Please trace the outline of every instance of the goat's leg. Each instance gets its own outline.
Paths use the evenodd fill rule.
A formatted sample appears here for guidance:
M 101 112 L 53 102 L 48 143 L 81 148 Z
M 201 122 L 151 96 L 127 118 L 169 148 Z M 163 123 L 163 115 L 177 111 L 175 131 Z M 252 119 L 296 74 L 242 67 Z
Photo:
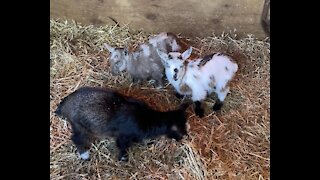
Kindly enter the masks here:
M 212 108 L 213 108 L 214 111 L 218 111 L 221 110 L 222 106 L 223 106 L 223 102 L 218 99 L 217 99 L 215 103 Z
M 195 114 L 201 118 L 204 117 L 204 110 L 202 106 L 202 100 L 206 98 L 207 94 L 208 93 L 204 90 L 198 89 L 196 89 L 192 91 L 192 100 L 195 104 Z
M 229 87 L 224 87 L 226 88 L 222 88 L 218 91 L 217 92 L 218 98 L 215 103 L 213 107 L 214 112 L 215 111 L 219 111 L 222 107 L 224 103 L 224 101 L 226 97 L 229 93 Z
M 195 114 L 201 118 L 204 117 L 204 110 L 202 106 L 202 103 L 200 101 L 196 101 L 195 104 Z
M 91 148 L 92 142 L 93 142 L 95 138 L 88 132 L 84 129 L 83 129 L 81 125 L 75 123 L 71 123 L 72 131 L 71 139 L 72 141 L 75 145 L 80 156 L 83 160 L 90 160 L 89 149 Z
M 119 161 L 123 161 L 127 162 L 128 160 L 128 148 L 131 146 L 132 142 L 130 136 L 125 135 L 121 135 L 121 133 L 118 138 L 116 140 L 117 147 L 119 148 L 119 154 L 118 159 Z
M 80 157 L 84 160 L 90 160 L 89 150 L 91 146 L 92 141 L 91 140 L 90 136 L 89 136 L 84 133 L 82 133 L 76 132 L 72 134 L 71 139 L 72 141 L 75 145 L 77 148 L 78 153 L 79 151 Z

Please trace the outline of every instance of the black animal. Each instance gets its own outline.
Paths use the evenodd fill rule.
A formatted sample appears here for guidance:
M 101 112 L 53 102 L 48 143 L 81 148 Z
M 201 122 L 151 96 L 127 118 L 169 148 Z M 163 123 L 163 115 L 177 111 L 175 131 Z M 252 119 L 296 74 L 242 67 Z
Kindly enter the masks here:
M 76 146 L 81 158 L 85 160 L 90 160 L 88 150 L 89 150 L 93 141 L 97 138 L 101 138 L 112 137 L 116 138 L 116 144 L 120 151 L 119 154 L 119 160 L 128 161 L 127 151 L 133 142 L 141 142 L 142 139 L 147 138 L 153 138 L 161 135 L 165 135 L 169 138 L 173 138 L 178 141 L 181 140 L 184 135 L 187 135 L 186 124 L 187 119 L 185 111 L 189 104 L 183 104 L 176 110 L 164 112 L 158 111 L 153 109 L 143 102 L 134 98 L 123 95 L 113 90 L 100 88 L 88 87 L 82 87 L 69 95 L 62 100 L 55 112 L 60 117 L 66 118 L 67 121 L 71 124 L 72 130 L 72 134 L 71 139 Z

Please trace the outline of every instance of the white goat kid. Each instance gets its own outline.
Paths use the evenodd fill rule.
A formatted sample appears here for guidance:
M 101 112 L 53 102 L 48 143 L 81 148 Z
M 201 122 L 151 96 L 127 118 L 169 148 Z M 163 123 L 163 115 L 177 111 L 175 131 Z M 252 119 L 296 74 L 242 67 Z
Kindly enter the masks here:
M 162 79 L 164 75 L 164 68 L 160 58 L 156 52 L 156 49 L 152 45 L 148 44 L 143 44 L 139 46 L 138 50 L 133 52 L 129 52 L 127 48 L 115 48 L 105 43 L 104 45 L 109 51 L 111 53 L 110 58 L 111 69 L 113 74 L 116 75 L 122 72 L 127 71 L 131 77 L 133 82 L 136 83 L 147 80 L 154 79 L 157 87 L 158 88 L 163 87 Z
M 164 68 L 161 59 L 156 51 L 158 49 L 164 52 L 179 51 L 187 45 L 185 42 L 181 42 L 175 34 L 163 32 L 154 37 L 150 38 L 149 43 L 141 44 L 136 51 L 129 52 L 127 48 L 118 48 L 112 47 L 105 43 L 104 45 L 108 50 L 111 54 L 109 59 L 113 75 L 116 75 L 122 72 L 127 71 L 130 76 L 134 82 L 139 82 L 150 79 L 154 79 L 156 82 L 157 88 L 161 88 L 163 85 L 162 79 L 164 72 Z
M 217 93 L 218 99 L 214 105 L 212 109 L 216 111 L 220 110 L 227 95 L 229 91 L 228 83 L 234 76 L 238 69 L 238 65 L 232 61 L 230 57 L 221 53 L 215 53 L 207 55 L 202 58 L 196 59 L 189 61 L 188 60 L 192 52 L 192 47 L 188 48 L 184 53 L 174 52 L 167 53 L 157 50 L 158 53 L 161 58 L 165 68 L 165 72 L 168 80 L 174 87 L 179 95 L 191 95 L 192 101 L 196 104 L 195 111 L 196 115 L 200 117 L 204 117 L 204 111 L 202 107 L 201 102 L 209 95 L 213 92 Z

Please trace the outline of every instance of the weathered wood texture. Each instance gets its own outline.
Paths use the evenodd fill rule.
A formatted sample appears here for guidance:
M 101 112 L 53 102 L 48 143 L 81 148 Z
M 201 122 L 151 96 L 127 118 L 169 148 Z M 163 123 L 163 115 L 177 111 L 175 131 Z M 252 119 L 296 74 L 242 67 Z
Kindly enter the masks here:
M 264 0 L 50 0 L 50 14 L 51 18 L 69 19 L 73 19 L 84 24 L 93 24 L 97 26 L 107 24 L 114 23 L 109 17 L 114 18 L 120 25 L 127 24 L 134 29 L 143 29 L 148 32 L 155 33 L 163 31 L 170 31 L 176 33 L 180 33 L 184 36 L 196 37 L 194 36 L 203 37 L 210 36 L 213 32 L 220 35 L 223 31 L 228 32 L 236 29 L 237 33 L 241 36 L 248 33 L 253 34 L 260 39 L 266 36 L 261 25 L 261 16 L 264 4 Z

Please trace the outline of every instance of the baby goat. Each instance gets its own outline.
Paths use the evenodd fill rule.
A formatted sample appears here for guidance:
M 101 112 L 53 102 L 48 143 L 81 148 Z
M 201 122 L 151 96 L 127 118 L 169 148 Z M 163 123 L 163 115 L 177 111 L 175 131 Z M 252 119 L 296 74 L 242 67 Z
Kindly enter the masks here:
M 169 138 L 173 138 L 178 141 L 182 139 L 183 136 L 187 134 L 186 124 L 187 120 L 185 113 L 188 104 L 183 104 L 176 110 L 161 112 L 153 109 L 143 102 L 134 98 L 122 95 L 114 90 L 108 89 L 89 87 L 82 87 L 69 95 L 62 100 L 55 112 L 60 117 L 66 118 L 67 121 L 71 124 L 72 130 L 72 134 L 71 139 L 76 146 L 81 158 L 85 160 L 89 160 L 89 150 L 93 141 L 97 138 L 115 137 L 116 141 L 116 144 L 120 151 L 118 159 L 126 162 L 128 159 L 127 151 L 133 142 L 140 142 L 146 138 L 153 138 L 161 135 L 165 135 Z
M 192 51 L 192 46 L 189 49 L 182 53 L 177 52 L 173 52 L 167 53 L 161 51 L 157 51 L 162 60 L 165 67 L 165 70 L 168 81 L 173 85 L 177 92 L 181 95 L 192 95 L 192 99 L 196 106 L 195 109 L 195 113 L 200 117 L 204 117 L 204 111 L 201 105 L 201 101 L 205 99 L 209 95 L 213 92 L 217 93 L 218 99 L 214 105 L 212 109 L 216 111 L 221 109 L 223 102 L 229 91 L 228 83 L 234 76 L 238 69 L 238 65 L 232 61 L 230 57 L 221 53 L 214 53 L 191 61 L 187 61 Z
M 111 69 L 113 74 L 118 74 L 121 72 L 127 71 L 131 77 L 133 82 L 139 82 L 151 79 L 155 80 L 157 88 L 161 88 L 163 85 L 163 80 L 164 68 L 160 58 L 155 50 L 158 49 L 164 52 L 179 51 L 186 48 L 187 43 L 180 40 L 175 34 L 171 33 L 161 33 L 156 36 L 150 39 L 149 43 L 141 44 L 138 49 L 132 52 L 129 52 L 128 48 L 115 48 L 105 43 L 104 45 L 108 50 L 111 53 L 110 58 Z

